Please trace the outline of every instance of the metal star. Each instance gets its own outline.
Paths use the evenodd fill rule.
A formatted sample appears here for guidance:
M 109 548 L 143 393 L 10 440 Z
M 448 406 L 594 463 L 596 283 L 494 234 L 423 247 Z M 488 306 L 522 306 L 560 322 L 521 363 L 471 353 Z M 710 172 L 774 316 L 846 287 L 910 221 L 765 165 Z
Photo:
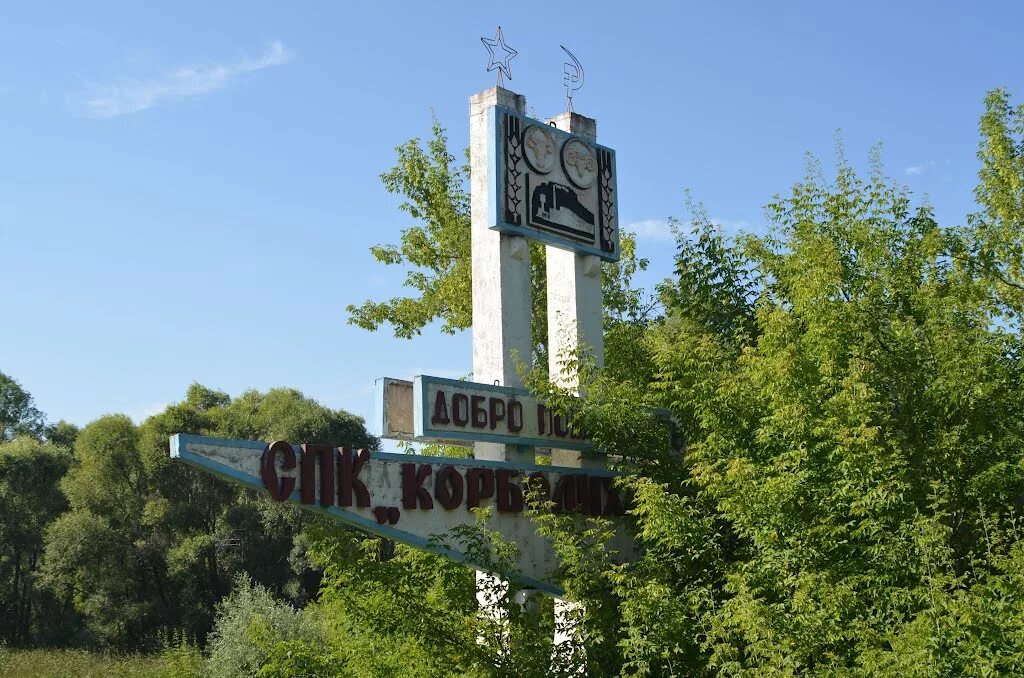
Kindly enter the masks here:
M 503 81 L 503 75 L 510 80 L 512 79 L 509 62 L 517 55 L 517 51 L 505 44 L 504 41 L 501 27 L 498 26 L 496 34 L 493 39 L 483 37 L 479 38 L 487 49 L 489 54 L 489 59 L 487 71 L 497 70 L 497 85 L 502 87 Z M 505 54 L 503 58 L 496 59 L 494 48 L 500 48 Z

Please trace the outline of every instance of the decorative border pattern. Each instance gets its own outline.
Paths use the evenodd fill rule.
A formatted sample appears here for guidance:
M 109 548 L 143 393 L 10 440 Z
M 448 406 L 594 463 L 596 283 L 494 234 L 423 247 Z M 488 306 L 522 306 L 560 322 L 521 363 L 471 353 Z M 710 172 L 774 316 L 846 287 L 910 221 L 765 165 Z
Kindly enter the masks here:
M 618 242 L 615 160 L 615 150 L 592 142 L 587 142 L 599 155 L 603 155 L 609 175 L 598 177 L 599 200 L 598 205 L 598 236 L 593 245 L 576 242 L 567 237 L 529 226 L 521 211 L 526 208 L 519 196 L 519 181 L 527 178 L 521 136 L 522 128 L 531 124 L 542 125 L 546 124 L 523 115 L 505 106 L 495 106 L 487 110 L 487 123 L 489 127 L 488 152 L 488 164 L 491 180 L 488 187 L 488 210 L 492 229 L 583 254 L 595 255 L 606 261 L 618 261 L 620 257 Z M 576 136 L 548 125 L 549 130 L 557 137 L 568 138 Z M 519 134 L 510 139 L 508 123 L 515 120 Z M 606 193 L 608 197 L 607 204 L 602 199 Z M 509 193 L 517 197 L 513 201 Z
M 599 183 L 598 187 L 600 246 L 602 251 L 615 253 L 616 233 L 617 227 L 615 223 L 617 212 L 615 208 L 615 195 L 614 166 L 612 154 L 604 149 L 598 149 L 598 167 Z
M 505 167 L 505 220 L 509 223 L 522 226 L 523 218 L 520 212 L 519 180 L 523 173 L 519 166 L 523 159 L 521 131 L 522 120 L 507 113 L 503 115 Z

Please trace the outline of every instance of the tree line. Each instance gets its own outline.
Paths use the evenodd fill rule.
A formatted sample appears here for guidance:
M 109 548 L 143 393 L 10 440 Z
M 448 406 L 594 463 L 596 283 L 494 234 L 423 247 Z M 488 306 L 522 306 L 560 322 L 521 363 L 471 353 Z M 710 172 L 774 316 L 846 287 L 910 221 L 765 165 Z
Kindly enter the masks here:
M 557 411 L 571 412 L 603 452 L 620 458 L 638 557 L 620 565 L 609 551 L 610 524 L 598 517 L 540 511 L 531 515 L 559 552 L 570 612 L 556 619 L 549 599 L 521 606 L 514 590 L 493 586 L 505 616 L 480 614 L 473 572 L 441 558 L 320 521 L 169 462 L 165 443 L 170 432 L 373 445 L 359 421 L 283 389 L 236 398 L 193 385 L 184 401 L 137 426 L 123 417 L 105 417 L 79 431 L 50 432 L 28 402 L 23 421 L 5 420 L 0 457 L 0 498 L 4 503 L 2 586 L 5 639 L 28 642 L 77 642 L 139 647 L 174 629 L 194 640 L 177 644 L 207 675 L 316 676 L 414 675 L 845 676 L 1021 675 L 1024 671 L 1024 410 L 1021 315 L 1024 310 L 1024 110 L 998 89 L 987 96 L 981 122 L 976 210 L 956 225 L 939 225 L 929 205 L 886 176 L 878 151 L 860 172 L 840 152 L 831 171 L 810 160 L 805 177 L 767 202 L 763 232 L 727 236 L 692 202 L 686 222 L 676 220 L 676 264 L 652 294 L 635 288 L 632 275 L 647 266 L 631 237 L 623 237 L 623 259 L 601 269 L 605 295 L 605 366 L 597 370 L 584 354 L 560 356 L 587 384 L 583 406 L 546 379 L 543 247 L 533 246 L 536 369 L 523 368 L 530 387 Z M 411 295 L 349 306 L 350 321 L 371 331 L 389 327 L 400 337 L 413 337 L 437 320 L 450 333 L 470 327 L 468 169 L 451 153 L 444 130 L 437 124 L 431 139 L 400 145 L 396 166 L 382 177 L 414 221 L 397 242 L 372 249 L 379 262 L 406 268 Z M 482 525 L 454 534 L 472 552 L 509 564 L 516 545 L 504 543 Z M 670 440 L 652 408 L 669 409 L 678 429 Z M 574 642 L 551 644 L 557 619 Z M 30 473 L 37 483 L 10 481 Z
M 252 439 L 288 438 L 375 447 L 360 418 L 322 406 L 294 390 L 249 391 L 232 400 L 225 394 L 193 383 L 182 401 L 138 425 L 125 415 L 104 416 L 79 430 L 64 421 L 48 426 L 27 392 L 9 376 L 0 375 L 0 569 L 0 640 L 13 645 L 68 645 L 139 650 L 159 649 L 162 635 L 176 633 L 203 640 L 213 627 L 216 604 L 229 593 L 238 574 L 243 574 L 278 597 L 300 606 L 317 594 L 321 574 L 308 563 L 305 544 L 308 516 L 295 508 L 267 502 L 250 491 L 173 462 L 168 455 L 168 435 L 179 432 Z

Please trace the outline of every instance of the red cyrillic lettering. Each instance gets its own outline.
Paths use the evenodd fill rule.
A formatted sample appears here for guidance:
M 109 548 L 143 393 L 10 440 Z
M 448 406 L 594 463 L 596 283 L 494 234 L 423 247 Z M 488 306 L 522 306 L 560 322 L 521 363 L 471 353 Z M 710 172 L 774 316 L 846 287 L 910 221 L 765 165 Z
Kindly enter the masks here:
M 575 498 L 577 506 L 580 512 L 595 516 L 601 515 L 601 478 L 597 476 L 593 476 L 582 474 L 574 474 L 575 490 Z
M 491 430 L 495 429 L 499 421 L 503 421 L 505 418 L 506 410 L 505 401 L 500 398 L 491 397 L 489 400 L 489 425 Z
M 523 496 L 522 489 L 516 484 L 511 482 L 511 479 L 519 475 L 518 471 L 511 469 L 498 469 L 495 474 L 496 478 L 497 508 L 498 512 L 507 512 L 518 513 L 523 510 Z
M 334 505 L 335 493 L 335 448 L 322 444 L 305 444 L 301 445 L 302 453 L 302 502 L 306 504 L 315 503 L 315 471 L 317 462 L 319 462 L 320 494 L 320 505 L 325 507 Z M 307 486 L 307 477 L 312 479 L 308 481 L 311 487 Z
M 492 469 L 481 467 L 475 467 L 469 469 L 466 474 L 467 489 L 466 496 L 467 494 L 466 503 L 467 509 L 478 508 L 480 505 L 480 500 L 492 497 L 494 492 L 494 474 Z
M 469 422 L 469 399 L 465 394 L 457 393 L 452 396 L 452 418 L 456 426 L 465 427 Z
M 435 400 L 433 413 L 431 419 L 432 424 L 450 424 L 445 391 L 438 390 Z
M 434 486 L 434 495 L 443 508 L 450 510 L 459 506 L 462 502 L 464 494 L 464 481 L 460 472 L 453 465 L 447 465 L 442 467 L 435 477 Z
M 594 516 L 600 516 L 602 513 L 602 484 L 603 478 L 599 476 L 585 476 L 588 480 L 589 501 L 587 505 L 587 514 Z
M 278 478 L 276 467 L 276 456 L 279 452 L 285 456 L 281 467 L 287 470 L 294 469 L 296 465 L 296 458 L 293 448 L 287 441 L 279 440 L 267 446 L 264 451 L 261 458 L 261 477 L 273 501 L 285 501 L 291 494 L 294 489 L 295 479 L 290 477 Z
M 523 411 L 522 404 L 518 401 L 514 400 L 509 403 L 507 408 L 508 416 L 507 422 L 509 431 L 515 433 L 519 432 L 523 426 Z
M 556 512 L 570 512 L 576 509 L 576 484 L 574 476 L 569 474 L 560 476 L 556 484 L 553 496 L 554 508 Z
M 421 509 L 433 509 L 433 502 L 428 491 L 422 487 L 422 483 L 432 473 L 432 467 L 428 464 L 420 464 L 418 469 L 416 463 L 402 463 L 402 477 L 403 509 L 416 509 L 418 504 Z
M 365 483 L 357 477 L 365 464 L 369 459 L 369 452 L 364 449 L 358 450 L 354 457 L 351 448 L 344 447 L 340 449 L 340 462 L 338 466 L 338 505 L 342 507 L 352 507 L 352 493 L 356 493 L 356 507 L 369 507 L 370 503 L 369 493 Z
M 483 428 L 487 426 L 487 412 L 483 405 L 483 404 L 486 399 L 484 396 L 476 395 L 471 396 L 472 420 L 472 427 L 477 428 Z

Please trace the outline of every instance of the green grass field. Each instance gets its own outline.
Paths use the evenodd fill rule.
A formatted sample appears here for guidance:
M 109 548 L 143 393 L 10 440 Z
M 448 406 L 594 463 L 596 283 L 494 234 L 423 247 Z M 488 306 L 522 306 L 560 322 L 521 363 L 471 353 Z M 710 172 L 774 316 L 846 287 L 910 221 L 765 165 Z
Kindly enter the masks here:
M 51 649 L 17 650 L 0 648 L 0 674 L 6 678 L 158 678 L 166 675 L 163 659 L 158 656 L 101 654 L 78 650 Z

